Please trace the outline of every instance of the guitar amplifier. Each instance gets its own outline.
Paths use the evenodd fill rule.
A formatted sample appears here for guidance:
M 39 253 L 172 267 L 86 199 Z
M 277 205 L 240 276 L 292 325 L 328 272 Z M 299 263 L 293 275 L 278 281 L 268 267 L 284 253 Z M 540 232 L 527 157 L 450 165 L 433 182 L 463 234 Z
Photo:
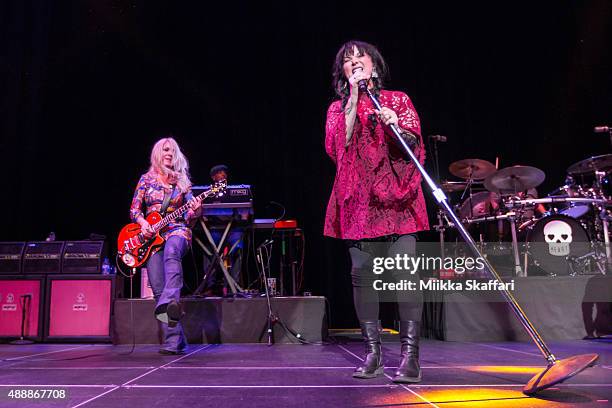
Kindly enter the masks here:
M 66 241 L 64 248 L 62 267 L 62 273 L 100 273 L 105 246 L 103 241 Z
M 111 275 L 48 275 L 46 289 L 45 328 L 44 341 L 111 341 L 111 321 L 114 296 L 115 277 Z
M 23 274 L 49 274 L 60 273 L 61 271 L 62 256 L 64 248 L 64 241 L 42 241 L 40 242 L 27 242 L 25 248 L 23 259 Z
M 25 242 L 0 242 L 0 275 L 9 274 L 20 274 L 22 271 L 22 259 L 25 246 Z
M 0 277 L 0 339 L 18 338 L 21 334 L 22 320 L 23 315 L 25 314 L 24 325 L 24 337 L 36 341 L 41 341 L 43 337 L 44 300 L 45 290 L 45 276 L 41 275 L 36 276 L 18 275 L 4 275 Z

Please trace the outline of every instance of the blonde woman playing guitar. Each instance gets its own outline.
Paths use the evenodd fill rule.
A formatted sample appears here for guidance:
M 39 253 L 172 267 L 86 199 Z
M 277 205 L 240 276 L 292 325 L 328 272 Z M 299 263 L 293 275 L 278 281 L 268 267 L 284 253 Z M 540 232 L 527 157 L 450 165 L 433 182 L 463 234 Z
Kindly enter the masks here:
M 179 320 L 183 314 L 179 306 L 180 292 L 183 284 L 182 259 L 190 245 L 191 235 L 190 222 L 198 217 L 201 210 L 202 197 L 193 198 L 188 170 L 188 163 L 174 138 L 168 137 L 157 141 L 151 153 L 151 164 L 148 172 L 142 175 L 136 187 L 130 211 L 132 221 L 138 224 L 125 227 L 120 234 L 119 243 L 119 253 L 127 266 L 138 266 L 146 260 L 148 276 L 156 302 L 155 316 L 161 321 L 164 339 L 160 354 L 183 354 L 187 346 L 186 338 Z M 138 246 L 144 244 L 143 257 L 134 256 L 138 251 L 129 252 L 130 244 Z M 162 217 L 168 213 L 166 224 L 160 229 L 158 223 L 152 225 L 148 222 L 158 222 L 160 217 L 155 213 L 161 213 Z M 172 217 L 173 211 L 182 212 L 181 217 Z M 127 233 L 136 229 L 132 238 L 127 238 Z

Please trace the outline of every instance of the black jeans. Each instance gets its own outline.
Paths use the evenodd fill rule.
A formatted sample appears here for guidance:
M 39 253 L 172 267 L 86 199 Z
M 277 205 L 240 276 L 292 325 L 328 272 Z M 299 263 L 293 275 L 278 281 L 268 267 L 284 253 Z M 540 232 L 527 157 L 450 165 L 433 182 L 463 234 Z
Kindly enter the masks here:
M 374 281 L 384 275 L 376 275 L 373 271 L 373 261 L 375 257 L 388 257 L 395 258 L 396 254 L 414 256 L 416 252 L 416 238 L 412 235 L 383 237 L 375 240 L 371 239 L 359 241 L 348 241 L 349 251 L 352 264 L 351 272 L 354 302 L 357 316 L 360 321 L 370 320 L 374 321 L 379 319 L 379 303 L 381 299 L 380 292 L 374 289 Z M 418 273 L 413 274 L 403 271 L 394 270 L 386 275 L 386 281 L 397 282 L 404 280 L 414 281 L 416 285 L 416 290 L 401 290 L 395 291 L 395 301 L 397 302 L 400 320 L 405 321 L 409 320 L 416 321 L 421 321 L 423 297 L 419 285 Z M 385 291 L 384 297 L 391 296 L 391 291 Z

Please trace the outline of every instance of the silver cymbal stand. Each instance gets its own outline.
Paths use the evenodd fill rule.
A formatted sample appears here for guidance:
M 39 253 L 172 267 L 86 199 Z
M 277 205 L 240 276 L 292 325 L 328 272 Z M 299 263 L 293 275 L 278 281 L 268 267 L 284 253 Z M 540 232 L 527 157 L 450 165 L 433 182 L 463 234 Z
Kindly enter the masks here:
M 597 221 L 600 223 L 605 247 L 607 266 L 604 270 L 605 272 L 608 267 L 612 266 L 612 252 L 610 245 L 609 224 L 608 222 L 610 218 L 606 206 L 602 204 L 593 204 L 598 214 Z M 608 199 L 603 192 L 604 180 L 608 173 L 604 171 L 595 171 L 595 185 L 598 197 L 599 198 Z

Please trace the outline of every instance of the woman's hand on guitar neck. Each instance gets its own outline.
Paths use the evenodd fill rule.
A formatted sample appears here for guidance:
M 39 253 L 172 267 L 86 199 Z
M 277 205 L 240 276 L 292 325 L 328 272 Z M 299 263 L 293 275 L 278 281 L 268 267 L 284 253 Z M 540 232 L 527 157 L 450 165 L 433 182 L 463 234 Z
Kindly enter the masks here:
M 142 217 L 140 217 L 137 222 L 141 226 L 141 230 L 145 238 L 148 239 L 154 236 L 156 234 L 155 233 L 153 229 L 146 219 Z
M 196 197 L 192 199 L 187 203 L 190 209 L 194 212 L 196 212 L 201 206 L 202 202 L 202 198 L 198 197 Z

